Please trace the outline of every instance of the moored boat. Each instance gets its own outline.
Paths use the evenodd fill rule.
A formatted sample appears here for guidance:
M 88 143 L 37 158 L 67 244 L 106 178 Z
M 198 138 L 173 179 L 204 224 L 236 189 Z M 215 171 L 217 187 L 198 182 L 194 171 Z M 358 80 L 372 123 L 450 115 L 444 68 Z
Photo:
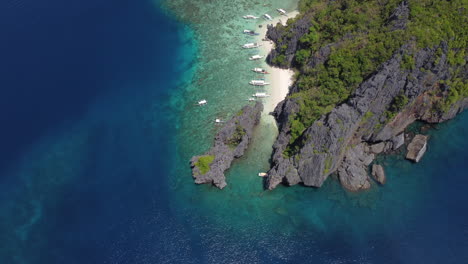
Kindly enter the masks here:
M 254 94 L 251 96 L 258 98 L 265 98 L 271 96 L 265 93 L 259 92 Z
M 247 49 L 257 48 L 261 46 L 261 44 L 255 43 L 246 43 L 248 44 L 244 44 L 242 47 L 242 48 Z
M 273 18 L 268 14 L 264 14 L 263 17 L 268 20 L 273 20 Z
M 249 60 L 258 60 L 263 58 L 263 56 L 259 55 L 254 55 L 250 57 L 249 56 Z
M 255 68 L 251 70 L 254 71 L 252 72 L 263 74 L 269 74 L 265 69 L 259 68 Z
M 258 17 L 251 15 L 246 15 L 242 17 L 245 19 L 258 19 Z
M 271 84 L 269 83 L 264 80 L 252 80 L 248 83 L 255 86 L 265 86 Z
M 279 8 L 275 10 L 277 10 L 281 15 L 286 15 L 287 12 L 283 9 Z
M 204 100 L 198 101 L 197 105 L 200 106 L 206 105 L 207 104 L 207 100 L 203 99 Z
M 259 35 L 259 33 L 256 33 L 256 32 L 252 30 L 247 30 L 247 29 L 243 31 L 243 33 L 248 35 L 253 36 Z

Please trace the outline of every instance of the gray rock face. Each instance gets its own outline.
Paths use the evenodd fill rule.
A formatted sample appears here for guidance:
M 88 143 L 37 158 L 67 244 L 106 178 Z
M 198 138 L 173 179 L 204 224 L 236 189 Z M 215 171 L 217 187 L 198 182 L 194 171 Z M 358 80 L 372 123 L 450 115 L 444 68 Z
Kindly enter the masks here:
M 404 133 L 402 133 L 396 136 L 391 139 L 392 144 L 392 148 L 393 150 L 397 150 L 399 148 L 403 145 L 404 145 L 405 139 Z
M 355 191 L 364 190 L 370 188 L 370 182 L 367 171 L 367 168 L 374 159 L 374 154 L 369 154 L 365 152 L 365 144 L 360 144 L 355 147 L 349 149 L 346 153 L 342 163 L 338 169 L 338 173 L 341 185 L 351 191 Z
M 405 45 L 389 60 L 379 67 L 377 71 L 360 85 L 346 103 L 336 106 L 333 110 L 316 121 L 302 134 L 303 146 L 291 157 L 285 157 L 283 153 L 289 144 L 290 136 L 289 117 L 294 115 L 298 110 L 298 106 L 290 99 L 286 99 L 276 110 L 276 118 L 280 128 L 280 133 L 274 145 L 274 151 L 272 157 L 272 167 L 266 180 L 266 188 L 273 189 L 280 183 L 291 185 L 302 183 L 307 186 L 320 187 L 330 174 L 338 171 L 340 181 L 348 190 L 366 189 L 367 170 L 360 163 L 352 164 L 356 159 L 351 158 L 357 154 L 345 150 L 349 148 L 350 144 L 357 145 L 361 142 L 369 142 L 372 146 L 369 151 L 376 154 L 391 148 L 398 149 L 404 142 L 404 137 L 402 133 L 407 126 L 417 120 L 433 120 L 438 122 L 452 118 L 468 106 L 468 99 L 463 100 L 454 105 L 447 113 L 437 113 L 433 111 L 433 104 L 427 92 L 437 87 L 438 81 L 450 79 L 450 67 L 447 62 L 448 47 L 444 42 L 440 47 L 422 49 L 415 53 L 415 66 L 413 70 L 402 69 L 401 64 L 402 56 L 412 49 L 410 44 Z M 409 101 L 406 107 L 393 120 L 387 120 L 386 112 L 398 95 L 405 95 Z M 435 53 L 438 48 L 443 52 L 437 61 Z M 371 117 L 363 118 L 367 113 L 372 113 Z
M 286 58 L 284 64 L 275 66 L 286 68 L 290 67 L 293 61 L 295 53 L 300 48 L 300 44 L 299 40 L 301 37 L 309 32 L 309 29 L 312 25 L 312 19 L 311 21 L 312 14 L 307 14 L 300 18 L 293 24 L 291 28 L 287 29 L 283 26 L 279 24 L 275 27 L 272 25 L 268 25 L 267 38 L 275 42 L 276 44 L 276 48 L 270 52 L 270 53 L 267 57 L 267 62 L 273 65 L 273 59 L 277 57 L 280 53 L 284 53 Z M 279 52 L 285 45 L 286 49 L 284 52 Z
M 392 30 L 401 30 L 406 28 L 406 26 L 409 16 L 410 12 L 409 5 L 408 1 L 402 1 L 392 14 L 389 19 L 389 23 L 391 27 Z
M 380 142 L 380 143 L 372 145 L 369 148 L 370 152 L 374 153 L 375 154 L 379 154 L 383 152 L 386 146 L 386 143 L 384 142 Z
M 290 143 L 290 120 L 299 110 L 297 99 L 287 98 L 275 109 L 274 115 L 278 123 L 279 135 L 273 147 L 272 166 L 265 180 L 266 188 L 272 189 L 281 183 L 288 185 L 302 183 L 307 186 L 320 187 L 330 174 L 337 172 L 341 183 L 348 189 L 353 190 L 365 189 L 370 185 L 367 171 L 368 159 L 380 153 L 400 148 L 405 142 L 403 131 L 409 125 L 417 120 L 436 123 L 451 119 L 468 107 L 468 97 L 456 103 L 449 110 L 443 113 L 435 110 L 442 81 L 450 80 L 452 72 L 458 72 L 458 77 L 464 79 L 468 78 L 468 66 L 459 66 L 464 68 L 456 70 L 447 62 L 449 48 L 445 42 L 430 48 L 419 49 L 410 41 L 395 52 L 391 58 L 378 67 L 374 73 L 365 79 L 347 100 L 317 120 L 302 133 L 297 151 L 286 156 L 285 151 Z M 276 46 L 266 60 L 271 64 L 278 55 L 282 54 L 286 56 L 284 67 L 294 66 L 294 55 L 296 51 L 303 48 L 298 40 L 307 33 L 310 26 L 312 13 L 299 18 L 290 28 L 269 26 L 267 37 L 275 42 Z M 410 16 L 409 1 L 403 0 L 392 13 L 387 22 L 389 30 L 401 30 L 406 28 Z M 340 43 L 339 39 L 336 43 L 330 43 L 318 49 L 308 60 L 306 66 L 302 66 L 301 70 L 308 71 L 326 62 L 334 47 Z M 388 113 L 399 95 L 406 97 L 409 101 L 397 114 L 390 119 Z M 415 59 L 412 69 L 402 69 L 402 56 L 410 56 Z M 298 85 L 292 85 L 290 95 L 299 92 Z M 445 87 L 444 95 L 446 95 L 450 87 Z M 344 39 L 354 37 L 346 35 Z
M 263 106 L 261 103 L 257 102 L 254 106 L 246 106 L 242 108 L 241 112 L 226 123 L 223 126 L 216 135 L 214 145 L 209 151 L 202 155 L 193 157 L 190 162 L 192 170 L 192 175 L 196 183 L 199 184 L 211 183 L 222 190 L 227 185 L 225 179 L 224 172 L 229 169 L 233 160 L 242 156 L 247 148 L 251 140 L 254 128 L 259 122 Z M 215 158 L 213 160 L 209 165 L 209 170 L 204 174 L 198 165 L 201 157 L 211 156 Z
M 419 162 L 422 157 L 425 153 L 427 149 L 427 144 L 428 136 L 420 135 L 416 135 L 408 146 L 407 148 L 408 150 L 406 157 L 408 159 L 415 162 Z
M 384 168 L 380 165 L 374 164 L 372 167 L 372 176 L 377 182 L 381 184 L 385 184 L 386 180 L 386 176 L 384 170 Z

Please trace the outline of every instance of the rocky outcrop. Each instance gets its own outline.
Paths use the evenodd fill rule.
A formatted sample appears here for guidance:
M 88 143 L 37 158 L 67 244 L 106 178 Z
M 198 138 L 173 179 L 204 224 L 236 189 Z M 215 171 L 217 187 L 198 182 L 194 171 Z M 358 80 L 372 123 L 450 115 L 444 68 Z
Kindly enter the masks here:
M 251 140 L 254 128 L 259 122 L 263 106 L 259 101 L 253 106 L 245 106 L 237 115 L 227 122 L 223 126 L 216 135 L 214 145 L 209 151 L 202 155 L 193 157 L 190 162 L 195 183 L 200 184 L 211 183 L 222 190 L 227 184 L 225 179 L 224 172 L 229 169 L 233 160 L 242 156 L 247 148 Z
M 425 153 L 427 149 L 427 144 L 428 136 L 420 135 L 416 135 L 408 146 L 407 149 L 408 151 L 406 157 L 408 159 L 415 162 L 419 162 L 422 157 Z
M 320 187 L 330 174 L 335 173 L 344 187 L 354 191 L 369 188 L 368 167 L 376 155 L 399 149 L 405 144 L 404 130 L 412 123 L 419 120 L 431 123 L 437 123 L 449 120 L 468 107 L 468 97 L 459 101 L 442 111 L 439 107 L 448 96 L 450 89 L 447 81 L 455 76 L 465 80 L 468 76 L 468 66 L 456 66 L 449 63 L 449 48 L 446 42 L 442 42 L 438 45 L 422 49 L 410 39 L 393 54 L 390 59 L 383 63 L 358 86 L 347 99 L 307 127 L 299 138 L 292 139 L 290 125 L 299 109 L 300 96 L 306 96 L 296 84 L 290 88 L 290 96 L 278 105 L 274 113 L 279 129 L 279 135 L 273 146 L 272 166 L 265 180 L 265 187 L 272 190 L 279 184 L 293 185 L 301 183 L 307 186 Z M 306 49 L 298 40 L 308 33 L 308 29 L 311 25 L 312 11 L 302 15 L 287 28 L 281 25 L 268 27 L 267 37 L 275 42 L 275 48 L 269 55 L 267 61 L 281 67 L 296 67 L 294 57 L 297 50 Z M 332 51 L 354 36 L 346 34 L 339 39 L 333 39 L 334 43 L 329 43 L 314 49 L 306 61 L 297 68 L 302 73 L 314 77 L 314 68 L 326 64 Z M 405 30 L 410 17 L 409 1 L 401 1 L 385 22 L 388 31 Z M 376 181 L 385 181 L 385 173 L 379 167 L 375 167 Z
M 395 150 L 399 149 L 405 142 L 405 138 L 404 133 L 402 133 L 398 135 L 393 137 L 391 140 L 392 145 L 392 149 Z
M 312 14 L 306 14 L 301 17 L 289 28 L 284 27 L 283 25 L 279 24 L 275 26 L 271 25 L 268 25 L 268 29 L 266 37 L 274 42 L 276 45 L 275 49 L 273 49 L 267 57 L 267 62 L 270 64 L 274 64 L 279 67 L 283 68 L 287 68 L 291 67 L 296 51 L 300 48 L 300 44 L 299 39 L 303 36 L 309 32 L 309 29 L 312 25 L 312 19 L 311 21 Z M 280 55 L 278 54 L 284 54 L 285 58 L 283 63 L 274 63 L 274 59 Z
M 345 157 L 343 161 L 338 169 L 338 173 L 340 182 L 346 189 L 353 191 L 365 190 L 370 188 L 370 182 L 367 171 L 368 166 L 370 165 L 374 158 L 374 154 L 370 154 L 365 152 L 365 144 L 359 144 L 358 146 L 349 149 L 346 153 Z
M 389 60 L 379 67 L 377 71 L 360 85 L 347 102 L 337 106 L 329 113 L 313 123 L 302 135 L 302 145 L 296 154 L 289 157 L 284 155 L 290 139 L 289 117 L 299 110 L 294 100 L 289 98 L 280 104 L 275 111 L 280 130 L 278 138 L 274 145 L 274 152 L 272 156 L 272 167 L 265 182 L 268 189 L 272 189 L 281 183 L 288 185 L 302 183 L 307 186 L 320 187 L 330 174 L 338 171 L 339 178 L 344 187 L 351 190 L 358 190 L 368 188 L 367 167 L 362 165 L 362 158 L 355 158 L 361 154 L 360 142 L 367 142 L 373 146 L 364 151 L 368 154 L 377 154 L 390 148 L 397 149 L 404 143 L 404 137 L 402 133 L 407 126 L 417 120 L 440 122 L 452 118 L 468 106 L 468 98 L 455 104 L 446 112 L 434 111 L 435 100 L 431 92 L 438 89 L 440 80 L 448 80 L 450 76 L 450 67 L 447 61 L 448 46 L 443 42 L 439 47 L 422 49 L 412 55 L 415 59 L 415 66 L 410 70 L 401 68 L 403 56 L 415 48 L 410 44 L 405 45 Z M 387 114 L 398 95 L 408 98 L 408 104 L 394 117 L 389 119 Z M 442 56 L 435 55 L 437 49 L 442 50 Z
M 377 182 L 381 184 L 385 184 L 386 180 L 386 176 L 384 170 L 384 169 L 381 165 L 373 164 L 372 169 L 372 176 Z
M 391 30 L 402 30 L 406 28 L 406 24 L 408 20 L 410 12 L 409 5 L 408 1 L 402 1 L 398 6 L 393 12 L 389 18 L 388 22 L 390 26 Z

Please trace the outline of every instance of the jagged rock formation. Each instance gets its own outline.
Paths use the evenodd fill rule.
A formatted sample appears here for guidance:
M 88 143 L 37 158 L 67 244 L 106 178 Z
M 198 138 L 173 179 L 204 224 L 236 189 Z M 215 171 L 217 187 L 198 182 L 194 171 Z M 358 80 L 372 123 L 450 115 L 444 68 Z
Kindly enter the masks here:
M 273 189 L 279 184 L 293 185 L 301 183 L 307 186 L 320 187 L 330 174 L 337 172 L 341 183 L 347 189 L 355 191 L 369 188 L 368 166 L 377 154 L 390 149 L 397 149 L 404 144 L 404 129 L 416 120 L 437 123 L 450 119 L 468 107 L 468 97 L 452 105 L 448 111 L 438 111 L 436 106 L 441 98 L 446 95 L 449 87 L 442 85 L 443 81 L 450 80 L 453 68 L 448 62 L 449 47 L 444 41 L 438 46 L 421 49 L 416 47 L 414 43 L 408 42 L 399 49 L 369 77 L 363 81 L 347 100 L 317 120 L 303 132 L 300 149 L 290 156 L 284 154 L 291 140 L 291 130 L 290 119 L 300 110 L 296 97 L 289 97 L 279 104 L 273 113 L 278 123 L 279 135 L 273 147 L 272 165 L 265 182 L 266 188 Z M 289 42 L 286 57 L 286 66 L 290 66 L 297 47 L 296 40 L 306 33 L 308 15 L 296 22 L 292 28 L 297 31 L 297 37 L 283 38 L 283 34 L 291 34 L 282 28 L 269 28 L 268 37 L 277 43 L 277 49 L 272 51 L 269 56 L 269 61 L 273 61 L 278 52 L 278 48 L 286 38 Z M 409 13 L 407 1 L 403 1 L 394 12 L 388 22 L 394 30 L 405 28 Z M 337 44 L 330 44 L 317 51 L 308 64 L 312 67 L 325 61 L 329 55 L 331 47 Z M 403 108 L 390 117 L 389 113 L 399 96 L 408 99 Z M 404 57 L 409 54 L 414 58 L 414 67 L 408 68 L 402 67 Z M 375 173 L 379 182 L 386 180 L 382 170 L 377 167 Z M 460 71 L 465 80 L 468 73 L 466 67 Z M 289 94 L 295 93 L 299 89 L 293 85 Z
M 374 164 L 372 167 L 372 176 L 377 182 L 381 184 L 385 184 L 386 180 L 386 176 L 383 167 L 380 165 Z
M 406 157 L 408 159 L 415 162 L 419 162 L 422 157 L 425 153 L 427 149 L 427 144 L 428 136 L 420 135 L 416 135 L 408 146 L 407 149 L 408 151 Z
M 246 106 L 235 116 L 230 121 L 226 122 L 216 135 L 214 145 L 209 151 L 202 155 L 193 157 L 190 162 L 195 183 L 200 184 L 211 183 L 222 190 L 227 185 L 225 179 L 224 172 L 229 169 L 233 160 L 242 156 L 247 148 L 251 140 L 254 128 L 259 122 L 261 114 L 263 110 L 263 104 L 258 102 L 253 106 Z
M 392 30 L 402 30 L 406 28 L 406 25 L 410 14 L 409 5 L 408 1 L 402 1 L 398 7 L 394 10 L 392 14 L 389 18 L 389 23 L 391 27 Z

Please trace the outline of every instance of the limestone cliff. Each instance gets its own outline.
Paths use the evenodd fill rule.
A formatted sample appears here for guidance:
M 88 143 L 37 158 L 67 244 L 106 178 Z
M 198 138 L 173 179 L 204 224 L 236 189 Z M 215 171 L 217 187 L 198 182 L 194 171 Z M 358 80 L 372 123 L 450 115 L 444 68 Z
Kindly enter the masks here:
M 346 188 L 353 191 L 370 188 L 368 169 L 376 154 L 402 146 L 402 133 L 407 126 L 417 120 L 435 123 L 442 122 L 452 118 L 468 107 L 468 98 L 461 98 L 444 109 L 440 107 L 442 101 L 446 100 L 452 86 L 446 84 L 455 76 L 466 81 L 468 74 L 467 65 L 454 65 L 449 62 L 450 47 L 444 40 L 438 45 L 422 48 L 410 39 L 392 54 L 390 59 L 381 64 L 375 71 L 364 79 L 345 101 L 336 105 L 333 109 L 316 120 L 303 131 L 299 139 L 298 149 L 291 154 L 285 154 L 292 143 L 291 120 L 301 107 L 296 94 L 300 89 L 297 83 L 291 88 L 289 96 L 276 107 L 274 114 L 280 131 L 273 148 L 272 165 L 265 183 L 267 189 L 273 189 L 279 184 L 293 185 L 301 183 L 307 186 L 320 187 L 330 174 L 337 173 L 342 184 Z M 267 36 L 275 42 L 277 48 L 270 53 L 268 61 L 274 64 L 282 46 L 287 46 L 286 50 L 280 51 L 286 55 L 280 66 L 287 67 L 295 66 L 295 55 L 301 44 L 297 42 L 311 25 L 310 20 L 312 12 L 296 20 L 287 30 L 283 27 L 270 27 Z M 342 40 L 322 46 L 312 55 L 301 69 L 313 70 L 316 66 L 326 63 L 331 51 L 345 39 L 354 36 L 345 36 Z M 409 15 L 408 1 L 402 1 L 390 16 L 386 23 L 390 30 L 401 30 L 405 28 Z M 404 67 L 405 59 L 410 56 L 415 59 L 410 67 Z M 297 33 L 297 37 L 290 36 Z

